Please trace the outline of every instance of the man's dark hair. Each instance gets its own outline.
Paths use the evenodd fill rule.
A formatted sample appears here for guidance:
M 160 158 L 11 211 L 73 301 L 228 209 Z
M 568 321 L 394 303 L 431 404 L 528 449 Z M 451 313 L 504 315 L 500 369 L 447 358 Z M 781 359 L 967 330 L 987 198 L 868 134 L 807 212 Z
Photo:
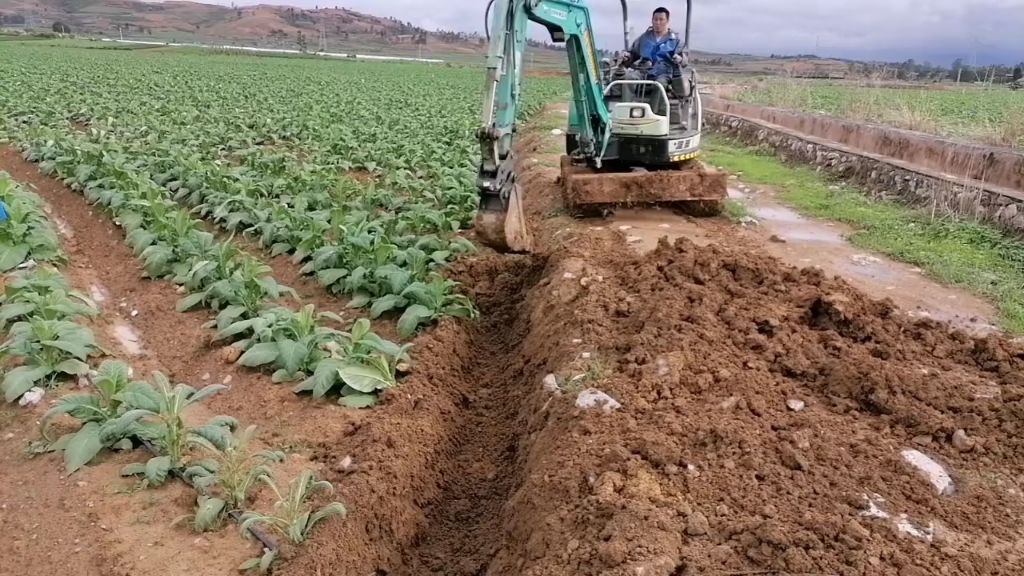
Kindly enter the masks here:
M 656 14 L 661 13 L 665 14 L 666 19 L 670 19 L 670 13 L 668 9 L 664 7 L 659 7 L 654 10 L 652 15 Z

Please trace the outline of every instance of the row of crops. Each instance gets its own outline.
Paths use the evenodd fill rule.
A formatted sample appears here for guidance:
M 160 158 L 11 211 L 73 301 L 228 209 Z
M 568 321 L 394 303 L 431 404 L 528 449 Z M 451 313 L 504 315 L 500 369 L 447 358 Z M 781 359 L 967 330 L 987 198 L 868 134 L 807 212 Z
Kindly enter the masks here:
M 227 388 L 218 384 L 197 389 L 187 384 L 172 385 L 164 373 L 154 372 L 149 381 L 133 379 L 134 370 L 122 360 L 106 359 L 93 370 L 88 361 L 102 353 L 96 336 L 83 320 L 101 314 L 95 302 L 70 284 L 61 269 L 68 262 L 55 227 L 46 216 L 40 198 L 15 181 L 9 174 L 0 170 L 0 198 L 8 208 L 9 218 L 0 229 L 0 272 L 5 274 L 3 292 L 0 296 L 0 327 L 6 336 L 0 347 L 0 361 L 8 367 L 1 385 L 6 399 L 26 405 L 38 403 L 48 391 L 67 379 L 76 379 L 85 391 L 66 393 L 53 402 L 38 423 L 39 439 L 30 443 L 29 453 L 62 452 L 65 473 L 72 474 L 93 461 L 102 451 L 147 452 L 145 460 L 125 465 L 120 474 L 139 477 L 141 488 L 157 487 L 181 479 L 196 490 L 195 510 L 173 520 L 201 533 L 214 530 L 233 518 L 243 536 L 264 542 L 263 554 L 243 562 L 238 569 L 266 573 L 277 556 L 280 536 L 295 544 L 302 543 L 319 520 L 348 512 L 343 504 L 335 501 L 315 510 L 308 501 L 316 492 L 333 491 L 331 483 L 317 479 L 312 471 L 304 470 L 283 490 L 269 465 L 284 460 L 285 453 L 275 450 L 256 450 L 251 446 L 258 429 L 253 425 L 243 428 L 235 417 L 219 414 L 198 425 L 189 425 L 183 415 L 189 407 Z M 250 510 L 251 494 L 259 483 L 266 484 L 279 498 L 272 511 Z M 54 420 L 66 416 L 79 423 L 71 432 L 54 436 Z M 267 526 L 278 534 L 268 535 Z
M 476 131 L 482 84 L 482 70 L 411 64 L 328 62 L 297 59 L 247 58 L 166 52 L 131 53 L 65 50 L 20 45 L 0 60 L 0 76 L 11 80 L 0 93 L 0 131 L 44 172 L 57 177 L 115 218 L 148 277 L 172 280 L 183 294 L 177 309 L 207 308 L 217 314 L 210 327 L 224 343 L 242 349 L 241 364 L 271 371 L 275 382 L 292 382 L 297 393 L 337 394 L 346 406 L 372 406 L 379 391 L 396 383 L 396 365 L 409 360 L 410 348 L 375 335 L 371 321 L 384 317 L 396 319 L 398 336 L 404 339 L 445 316 L 473 317 L 477 309 L 441 271 L 446 262 L 475 249 L 459 232 L 470 222 L 476 206 Z M 295 302 L 293 290 L 276 282 L 266 259 L 285 254 L 349 308 L 364 312 L 361 319 L 346 324 L 338 314 Z M 559 79 L 527 79 L 525 115 L 566 88 Z M 246 252 L 230 237 L 237 233 L 252 237 L 263 251 Z

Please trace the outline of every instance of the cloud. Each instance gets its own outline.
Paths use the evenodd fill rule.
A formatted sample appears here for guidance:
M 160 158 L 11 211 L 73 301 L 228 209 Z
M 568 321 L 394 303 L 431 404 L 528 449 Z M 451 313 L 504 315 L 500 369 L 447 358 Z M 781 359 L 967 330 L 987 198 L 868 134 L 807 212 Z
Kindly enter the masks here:
M 724 53 L 814 53 L 852 58 L 927 59 L 931 55 L 958 55 L 969 62 L 975 52 L 999 56 L 1008 61 L 1024 61 L 1024 0 L 940 0 L 933 2 L 913 0 L 695 0 L 691 46 L 697 50 Z M 463 31 L 482 31 L 485 2 L 481 0 L 348 0 L 338 6 L 380 16 L 392 16 L 430 29 L 439 28 Z M 589 4 L 599 46 L 617 49 L 621 36 L 621 7 L 617 0 L 590 0 Z M 647 28 L 652 10 L 662 4 L 673 12 L 672 27 L 681 32 L 684 24 L 685 3 L 677 0 L 643 0 L 629 2 L 630 20 L 637 35 Z M 539 25 L 531 25 L 530 36 L 544 39 L 547 33 Z M 294 5 L 312 8 L 320 0 L 295 0 Z

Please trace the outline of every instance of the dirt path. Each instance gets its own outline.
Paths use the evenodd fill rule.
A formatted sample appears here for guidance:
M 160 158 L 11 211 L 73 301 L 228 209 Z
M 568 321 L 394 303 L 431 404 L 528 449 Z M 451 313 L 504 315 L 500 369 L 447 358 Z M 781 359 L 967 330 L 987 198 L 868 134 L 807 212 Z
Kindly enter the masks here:
M 819 266 L 826 274 L 841 276 L 859 289 L 875 297 L 890 298 L 902 309 L 911 315 L 932 317 L 978 333 L 986 333 L 998 329 L 992 324 L 997 312 L 991 304 L 968 292 L 941 284 L 924 276 L 920 269 L 853 246 L 844 238 L 854 230 L 842 224 L 820 221 L 805 217 L 777 201 L 770 190 L 758 190 L 739 181 L 732 181 L 730 197 L 748 207 L 757 225 L 737 225 L 724 219 L 696 219 L 665 209 L 628 209 L 619 211 L 606 223 L 630 238 L 632 247 L 642 252 L 653 250 L 662 235 L 671 239 L 686 237 L 699 245 L 726 244 L 765 252 L 793 266 Z
M 23 451 L 27 442 L 37 437 L 35 424 L 56 394 L 50 393 L 32 410 L 4 405 L 3 414 L 10 419 L 0 446 L 0 503 L 0 523 L 16 536 L 0 545 L 2 575 L 42 572 L 46 566 L 62 574 L 89 576 L 128 575 L 134 576 L 191 574 L 216 575 L 231 574 L 240 562 L 258 553 L 231 529 L 200 535 L 168 526 L 175 517 L 187 513 L 194 506 L 195 492 L 180 483 L 133 493 L 130 480 L 119 477 L 119 468 L 140 458 L 141 454 L 111 455 L 66 479 L 58 456 L 50 455 L 27 459 Z M 175 381 L 200 387 L 208 383 L 227 383 L 230 388 L 191 410 L 195 419 L 223 413 L 260 426 L 262 442 L 295 452 L 281 471 L 288 475 L 309 464 L 307 457 L 323 432 L 351 424 L 338 407 L 315 403 L 292 394 L 289 387 L 273 385 L 267 377 L 222 363 L 217 346 L 208 346 L 210 331 L 202 326 L 209 316 L 202 312 L 182 314 L 174 310 L 180 296 L 169 282 L 145 280 L 118 227 L 77 193 L 43 175 L 12 148 L 0 147 L 0 167 L 43 198 L 55 221 L 59 222 L 70 263 L 64 272 L 73 286 L 97 299 L 102 313 L 92 326 L 98 337 L 136 370 L 135 377 L 144 377 L 154 370 L 161 370 Z

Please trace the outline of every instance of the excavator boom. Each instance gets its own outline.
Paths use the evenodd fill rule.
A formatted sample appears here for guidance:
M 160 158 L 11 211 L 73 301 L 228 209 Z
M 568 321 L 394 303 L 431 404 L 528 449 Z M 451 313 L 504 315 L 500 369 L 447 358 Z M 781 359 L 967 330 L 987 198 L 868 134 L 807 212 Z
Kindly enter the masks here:
M 488 9 L 493 8 L 490 26 L 481 125 L 478 135 L 481 146 L 481 160 L 477 183 L 480 193 L 480 203 L 475 228 L 483 241 L 503 251 L 531 251 L 532 239 L 525 220 L 520 190 L 515 178 L 515 161 L 513 143 L 521 91 L 522 68 L 528 22 L 536 22 L 546 27 L 555 41 L 565 41 L 568 59 L 574 106 L 589 120 L 582 127 L 579 136 L 581 153 L 599 159 L 610 138 L 610 114 L 603 101 L 603 89 L 592 32 L 589 9 L 576 0 L 492 0 Z

